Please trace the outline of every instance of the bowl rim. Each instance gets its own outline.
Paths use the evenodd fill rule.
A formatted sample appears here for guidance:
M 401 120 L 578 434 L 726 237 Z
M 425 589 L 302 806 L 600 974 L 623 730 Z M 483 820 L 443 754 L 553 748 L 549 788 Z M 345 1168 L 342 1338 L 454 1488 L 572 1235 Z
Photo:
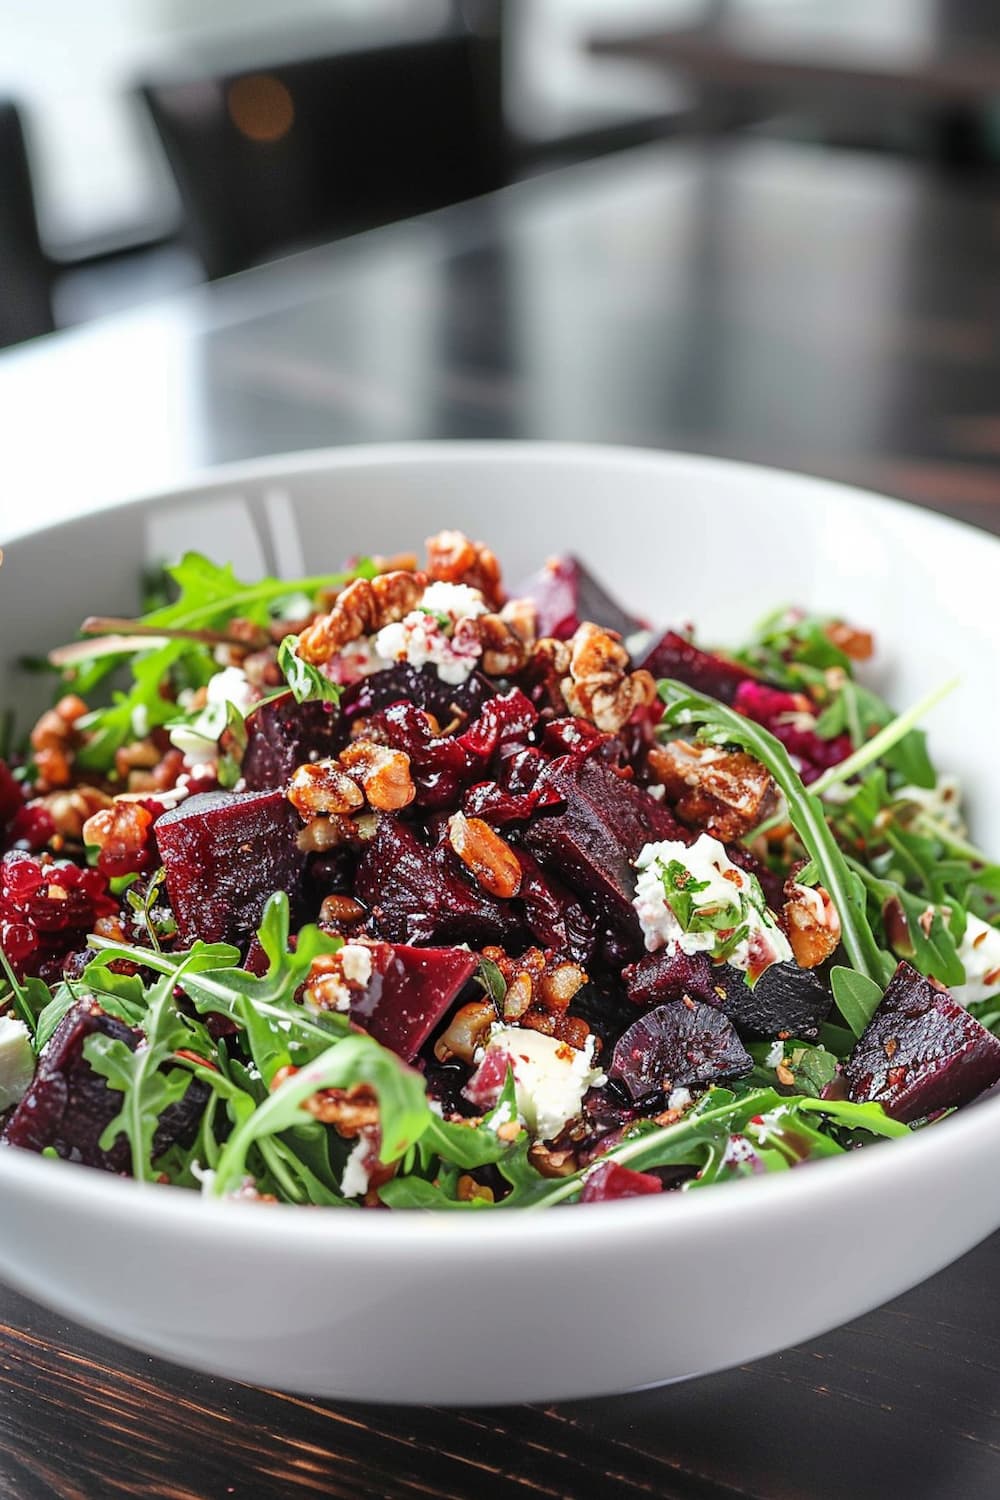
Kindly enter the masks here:
M 558 1242 L 562 1253 L 590 1253 L 590 1244 L 627 1234 L 630 1241 L 703 1234 L 723 1219 L 728 1230 L 739 1230 L 733 1214 L 779 1214 L 801 1203 L 803 1212 L 840 1191 L 877 1192 L 883 1182 L 898 1191 L 913 1190 L 925 1172 L 982 1131 L 990 1131 L 1000 1144 L 1000 1095 L 975 1102 L 936 1127 L 812 1165 L 810 1170 L 734 1181 L 725 1193 L 671 1194 L 587 1205 L 586 1236 L 572 1234 L 575 1216 L 527 1209 L 516 1212 L 305 1212 L 302 1206 L 246 1201 L 208 1198 L 192 1191 L 142 1183 L 0 1145 L 0 1190 L 8 1183 L 27 1200 L 58 1200 L 61 1206 L 116 1215 L 140 1213 L 163 1229 L 213 1239 L 231 1232 L 242 1235 L 252 1215 L 262 1245 L 289 1239 L 322 1246 L 342 1241 L 353 1250 L 379 1253 L 403 1247 L 415 1254 L 464 1260 L 469 1246 L 486 1240 L 532 1248 Z M 436 440 L 374 443 L 302 450 L 209 467 L 147 492 L 93 505 L 52 525 L 31 523 L 9 531 L 6 542 L 14 545 L 83 520 L 248 483 L 279 482 L 296 474 L 446 463 L 567 464 L 666 469 L 770 482 L 791 493 L 805 490 L 840 507 L 883 510 L 906 522 L 963 534 L 972 542 L 1000 547 L 1000 538 L 974 525 L 903 500 L 797 471 L 680 451 L 598 443 L 533 440 Z

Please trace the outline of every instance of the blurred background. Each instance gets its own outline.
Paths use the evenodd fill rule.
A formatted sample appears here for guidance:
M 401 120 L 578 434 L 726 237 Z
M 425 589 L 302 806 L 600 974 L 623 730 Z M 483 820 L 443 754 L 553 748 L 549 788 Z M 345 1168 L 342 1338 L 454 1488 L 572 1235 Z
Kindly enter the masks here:
M 574 160 L 604 155 L 654 138 L 747 133 L 918 158 L 955 173 L 989 173 L 1000 152 L 1000 7 L 995 0 L 281 0 L 5 0 L 0 9 L 0 345 L 85 321 L 345 235 L 473 196 Z

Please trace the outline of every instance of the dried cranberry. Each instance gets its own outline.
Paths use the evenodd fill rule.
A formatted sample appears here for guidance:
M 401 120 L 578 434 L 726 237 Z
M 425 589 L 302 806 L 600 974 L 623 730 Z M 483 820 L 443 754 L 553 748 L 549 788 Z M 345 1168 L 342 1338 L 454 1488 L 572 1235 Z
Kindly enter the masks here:
M 18 975 L 58 976 L 65 956 L 84 945 L 83 940 L 98 918 L 117 910 L 116 902 L 108 893 L 107 880 L 97 870 L 83 869 L 68 862 L 41 861 L 38 857 L 18 851 L 10 851 L 0 861 L 0 942 Z

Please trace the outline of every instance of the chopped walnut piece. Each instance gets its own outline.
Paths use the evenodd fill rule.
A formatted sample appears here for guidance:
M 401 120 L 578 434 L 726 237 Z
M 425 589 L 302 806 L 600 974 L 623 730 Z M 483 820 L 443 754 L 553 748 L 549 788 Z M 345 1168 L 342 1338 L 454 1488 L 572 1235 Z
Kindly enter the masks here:
M 75 750 L 80 742 L 80 735 L 75 726 L 77 722 L 87 711 L 87 704 L 77 695 L 66 695 L 51 709 L 42 714 L 31 731 L 30 740 L 38 773 L 37 790 L 42 793 L 70 785 L 73 778 L 73 759 Z
M 493 676 L 509 676 L 519 672 L 526 666 L 531 654 L 531 641 L 520 634 L 513 622 L 504 619 L 502 615 L 492 613 L 462 622 L 467 634 L 476 636 L 482 647 L 482 664 L 485 674 Z
M 426 540 L 427 556 L 426 574 L 428 580 L 462 584 L 479 589 L 488 605 L 496 610 L 503 602 L 500 568 L 494 553 L 482 543 L 470 541 L 462 532 L 451 530 L 441 532 Z
M 531 1163 L 540 1174 L 548 1178 L 559 1178 L 571 1175 L 576 1169 L 577 1164 L 575 1155 L 572 1149 L 551 1149 L 537 1141 L 529 1148 L 528 1157 Z
M 75 841 L 81 841 L 85 824 L 97 811 L 112 807 L 112 799 L 100 790 L 88 785 L 80 785 L 73 788 L 53 792 L 28 805 L 44 807 L 52 820 L 56 834 Z
M 841 940 L 841 925 L 838 912 L 829 894 L 822 886 L 807 887 L 790 880 L 785 885 L 784 923 L 796 962 L 803 968 L 814 968 L 833 954 Z
M 467 817 L 458 811 L 448 821 L 448 840 L 452 849 L 481 886 L 493 895 L 506 899 L 516 895 L 521 885 L 522 873 L 520 862 L 510 845 L 482 819 Z
M 372 975 L 372 963 L 371 950 L 361 942 L 346 943 L 337 952 L 318 955 L 313 961 L 302 992 L 302 999 L 305 1004 L 318 1010 L 349 1011 L 352 992 L 359 994 L 366 990 Z
M 569 643 L 568 675 L 561 683 L 562 693 L 571 713 L 591 720 L 598 729 L 616 733 L 627 723 L 637 709 L 652 705 L 656 698 L 656 684 L 650 673 L 644 670 L 630 671 L 630 659 L 617 632 L 605 630 L 588 621 L 580 625 Z
M 321 1090 L 307 1098 L 302 1106 L 323 1124 L 331 1125 L 344 1139 L 353 1139 L 366 1129 L 377 1125 L 379 1117 L 377 1097 L 369 1084 L 359 1083 L 345 1089 L 333 1088 Z
M 777 790 L 771 774 L 749 754 L 675 740 L 649 749 L 647 764 L 652 779 L 665 788 L 667 798 L 681 820 L 725 842 L 732 842 L 742 838 L 773 812 L 777 805 Z
M 299 636 L 297 654 L 306 662 L 319 666 L 331 660 L 345 645 L 366 635 L 373 634 L 387 625 L 401 620 L 418 605 L 427 582 L 425 574 L 395 570 L 370 579 L 356 579 L 342 590 L 329 613 L 317 617 Z
M 323 814 L 349 815 L 364 805 L 364 795 L 357 783 L 332 758 L 299 765 L 292 775 L 286 795 L 301 816 L 307 819 Z
M 487 1042 L 491 1025 L 497 1020 L 496 1008 L 491 998 L 486 997 L 466 1003 L 458 1009 L 434 1045 L 434 1055 L 442 1064 L 454 1056 L 469 1064 L 473 1062 L 476 1051 Z
M 83 841 L 89 846 L 97 847 L 103 854 L 122 855 L 135 855 L 141 853 L 145 847 L 147 834 L 153 822 L 153 816 L 141 803 L 117 799 L 110 807 L 102 808 L 87 819 L 82 828 Z
M 389 748 L 366 739 L 357 739 L 346 747 L 339 757 L 340 765 L 359 782 L 365 798 L 371 807 L 380 811 L 396 811 L 410 804 L 416 795 L 411 773 L 409 756 L 401 750 Z
M 518 958 L 510 957 L 500 947 L 486 947 L 482 956 L 496 964 L 507 986 L 503 1007 L 503 1019 L 546 1034 L 579 1050 L 586 1044 L 591 1029 L 582 1018 L 565 1014 L 573 998 L 588 981 L 588 975 L 580 966 L 553 953 L 531 948 Z
M 872 657 L 874 650 L 874 641 L 871 632 L 857 629 L 842 621 L 832 621 L 825 627 L 825 634 L 830 642 L 853 661 L 866 661 Z

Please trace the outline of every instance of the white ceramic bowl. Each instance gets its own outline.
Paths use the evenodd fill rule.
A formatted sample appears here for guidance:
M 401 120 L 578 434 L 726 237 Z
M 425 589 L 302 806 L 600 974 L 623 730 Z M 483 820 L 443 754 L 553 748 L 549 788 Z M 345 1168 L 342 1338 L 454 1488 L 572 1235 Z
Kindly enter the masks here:
M 372 1214 L 205 1202 L 193 1194 L 135 1183 L 0 1149 L 0 1275 L 68 1315 L 142 1348 L 214 1373 L 314 1394 L 399 1402 L 537 1401 L 622 1391 L 751 1360 L 856 1316 L 933 1273 L 1000 1225 L 1000 1099 L 989 1100 L 921 1135 L 807 1169 L 700 1193 L 534 1213 L 443 1216 Z M 559 549 L 577 551 L 630 603 L 662 622 L 698 621 L 706 639 L 736 640 L 771 606 L 794 601 L 874 626 L 881 646 L 881 684 L 901 706 L 959 671 L 964 684 L 932 722 L 933 752 L 967 781 L 979 841 L 1000 850 L 1000 806 L 993 749 L 1000 740 L 998 542 L 925 512 L 807 478 L 682 456 L 574 446 L 437 444 L 333 451 L 223 470 L 182 491 L 153 497 L 9 540 L 0 581 L 5 659 L 70 638 L 84 613 L 129 611 L 141 565 L 194 546 L 247 571 L 317 571 L 356 551 L 405 549 L 443 526 L 458 526 L 494 544 L 513 579 Z M 30 684 L 4 666 L 0 702 L 26 703 Z

